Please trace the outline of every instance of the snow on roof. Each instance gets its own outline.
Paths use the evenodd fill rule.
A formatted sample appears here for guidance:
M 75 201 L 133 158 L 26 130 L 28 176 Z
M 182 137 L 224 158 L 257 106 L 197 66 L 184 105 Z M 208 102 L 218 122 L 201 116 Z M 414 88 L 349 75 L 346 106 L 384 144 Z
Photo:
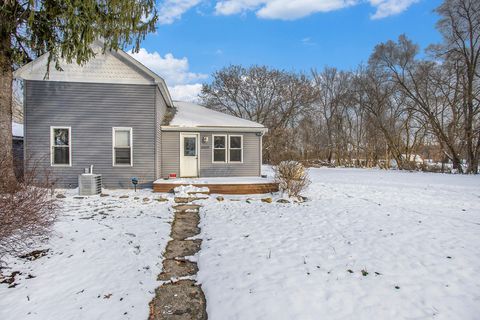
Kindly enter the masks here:
M 174 101 L 173 103 L 177 111 L 169 126 L 174 127 L 228 127 L 251 128 L 265 128 L 262 124 L 237 117 L 220 112 L 212 110 L 190 102 L 186 102 Z
M 24 135 L 24 128 L 23 124 L 19 124 L 14 122 L 12 122 L 12 136 L 17 137 L 23 137 Z

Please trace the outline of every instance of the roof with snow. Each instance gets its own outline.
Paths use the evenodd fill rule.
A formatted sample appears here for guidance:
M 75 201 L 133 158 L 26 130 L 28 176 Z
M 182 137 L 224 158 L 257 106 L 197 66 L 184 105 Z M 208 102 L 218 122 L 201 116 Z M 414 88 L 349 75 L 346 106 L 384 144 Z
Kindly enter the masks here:
M 265 131 L 266 129 L 262 124 L 237 117 L 220 112 L 189 102 L 174 101 L 173 104 L 176 109 L 176 113 L 168 126 L 162 128 L 165 128 L 223 128 L 239 128 L 260 129 L 260 131 Z

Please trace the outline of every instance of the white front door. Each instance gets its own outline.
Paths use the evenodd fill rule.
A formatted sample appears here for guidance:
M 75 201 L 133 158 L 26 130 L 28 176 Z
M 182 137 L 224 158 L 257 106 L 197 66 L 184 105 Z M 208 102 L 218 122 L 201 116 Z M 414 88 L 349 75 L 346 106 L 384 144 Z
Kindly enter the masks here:
M 198 177 L 198 153 L 199 149 L 198 145 L 199 139 L 199 133 L 180 133 L 180 177 Z

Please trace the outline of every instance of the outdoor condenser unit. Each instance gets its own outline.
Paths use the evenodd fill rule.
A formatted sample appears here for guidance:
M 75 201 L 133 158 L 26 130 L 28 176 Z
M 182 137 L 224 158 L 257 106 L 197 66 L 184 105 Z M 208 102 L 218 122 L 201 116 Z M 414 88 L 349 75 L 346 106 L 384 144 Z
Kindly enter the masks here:
M 79 175 L 78 181 L 79 189 L 79 195 L 84 196 L 94 195 L 99 194 L 102 192 L 102 176 L 99 174 L 93 174 L 87 173 L 89 174 L 83 174 Z

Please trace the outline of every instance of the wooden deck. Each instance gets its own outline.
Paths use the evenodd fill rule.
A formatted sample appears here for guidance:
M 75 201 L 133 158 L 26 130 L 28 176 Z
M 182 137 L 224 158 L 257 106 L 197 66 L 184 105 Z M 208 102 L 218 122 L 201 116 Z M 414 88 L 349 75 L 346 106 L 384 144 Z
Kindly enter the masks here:
M 153 191 L 156 192 L 164 192 L 162 193 L 172 192 L 175 187 L 186 185 L 192 185 L 198 187 L 208 187 L 210 193 L 217 194 L 230 194 L 234 195 L 245 194 L 261 194 L 273 192 L 277 192 L 279 189 L 278 183 L 276 183 L 267 179 L 263 182 L 256 179 L 250 183 L 246 181 L 229 183 L 224 181 L 217 183 L 214 178 L 211 178 L 206 181 L 198 181 L 199 179 L 192 179 L 192 181 L 188 181 L 188 179 L 170 180 L 158 180 L 153 183 Z

